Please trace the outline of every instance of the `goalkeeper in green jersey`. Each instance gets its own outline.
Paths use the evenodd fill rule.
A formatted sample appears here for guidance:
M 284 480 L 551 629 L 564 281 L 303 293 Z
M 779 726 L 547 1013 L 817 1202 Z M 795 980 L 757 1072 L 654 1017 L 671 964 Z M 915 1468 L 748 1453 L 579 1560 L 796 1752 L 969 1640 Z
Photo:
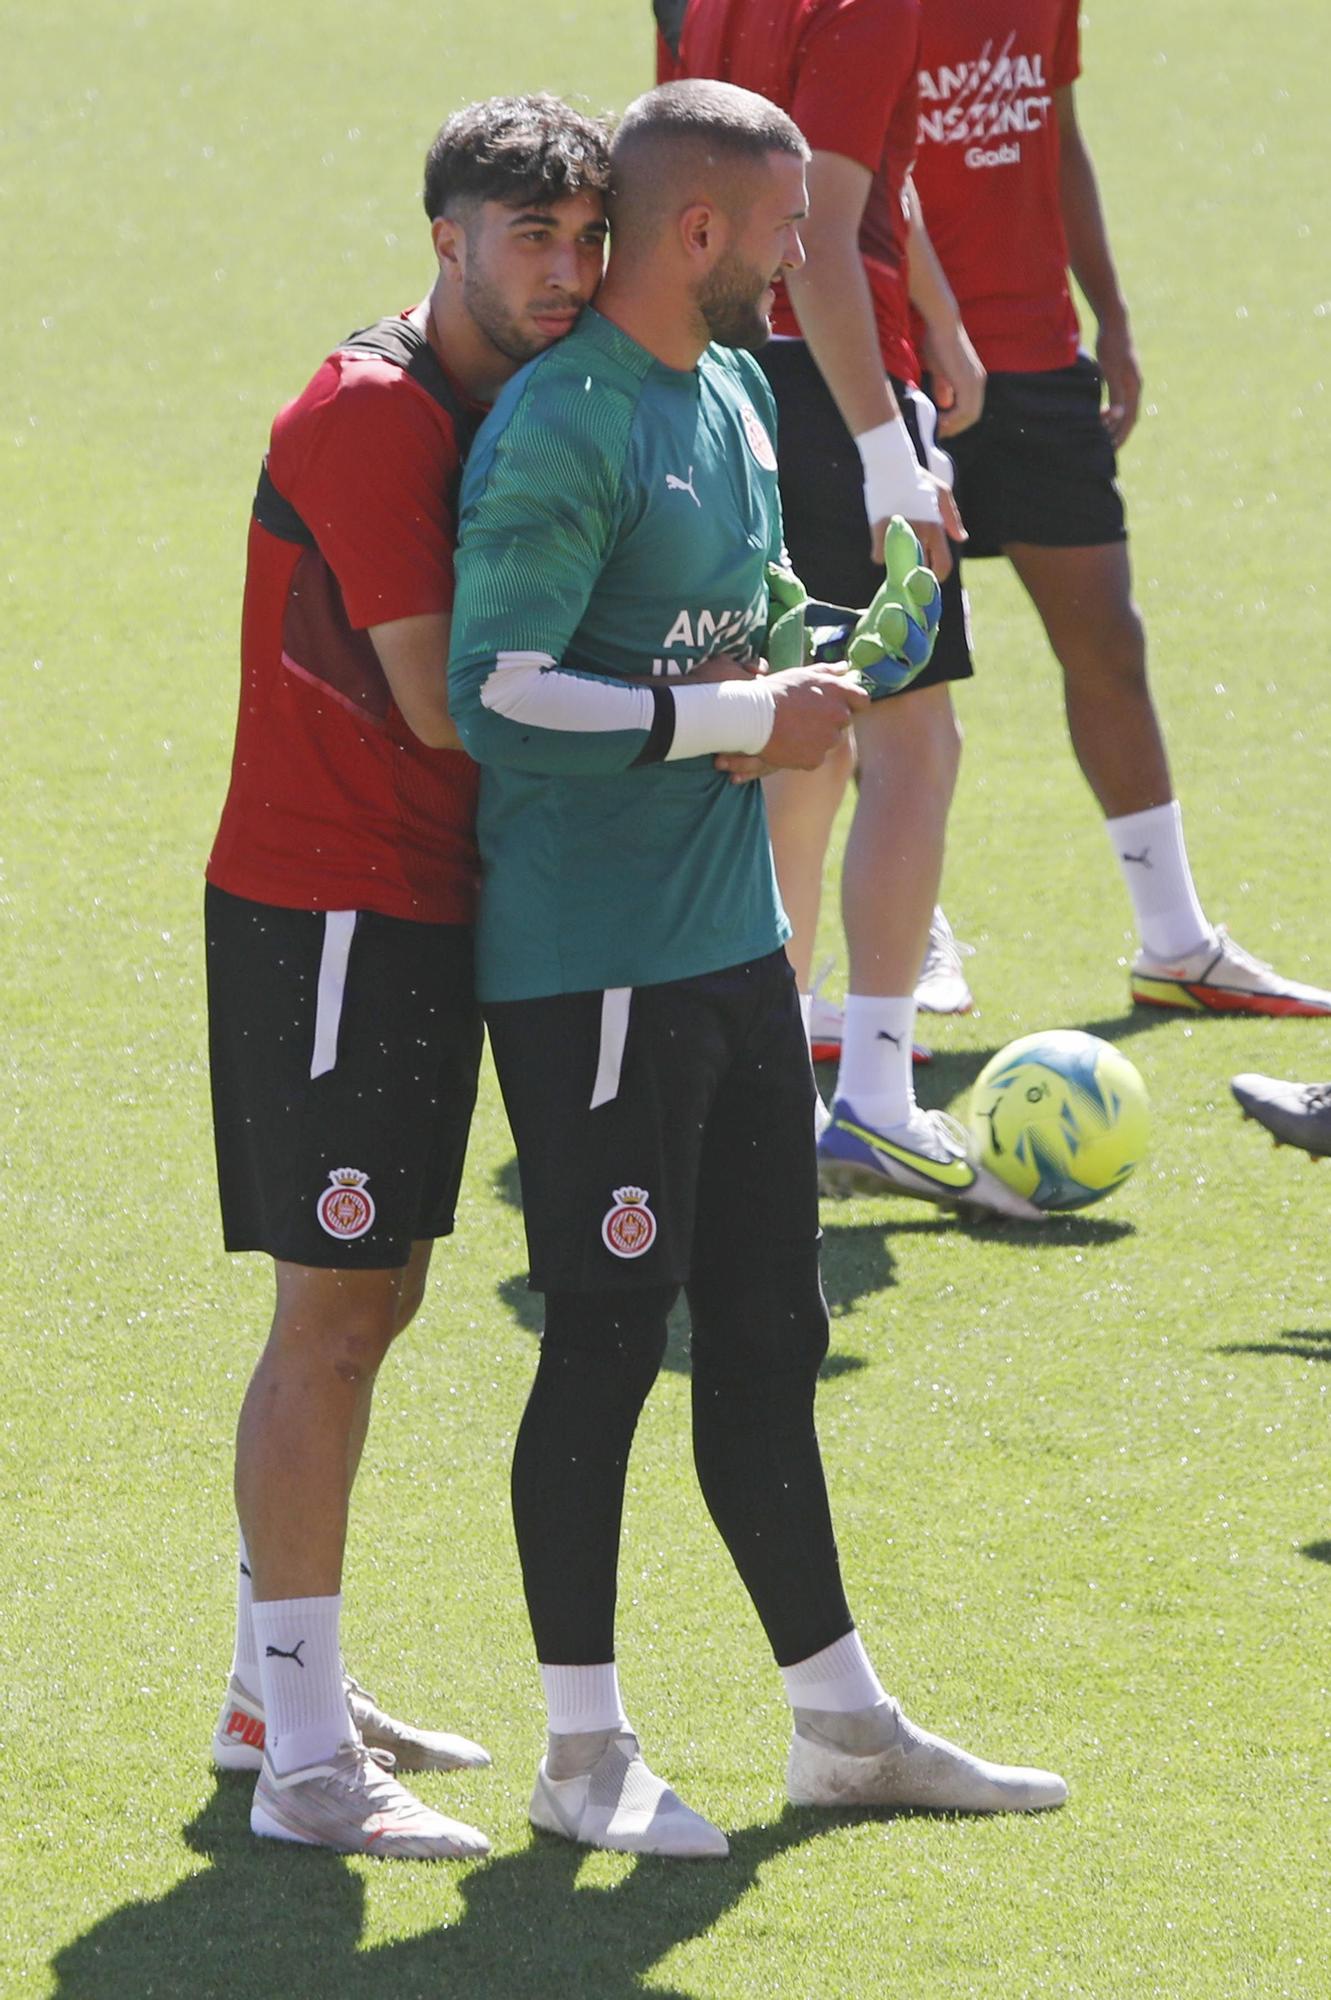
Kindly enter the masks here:
M 548 1709 L 549 1739 L 530 1807 L 535 1824 L 582 1844 L 679 1856 L 724 1855 L 726 1837 L 648 1769 L 621 1702 L 613 1637 L 619 1528 L 632 1434 L 665 1350 L 667 1317 L 682 1285 L 692 1313 L 693 1451 L 705 1500 L 758 1613 L 795 1716 L 787 1786 L 795 1802 L 997 1812 L 1060 1804 L 1067 1789 L 1052 1773 L 990 1764 L 915 1727 L 880 1685 L 846 1605 L 815 1430 L 813 1392 L 829 1333 L 819 1279 L 813 1085 L 759 788 L 716 762 L 754 757 L 770 767 L 814 768 L 869 698 L 850 675 L 818 664 L 756 674 L 772 618 L 767 566 L 782 559 L 772 399 L 750 351 L 765 340 L 774 279 L 800 265 L 806 145 L 791 120 L 763 99 L 718 83 L 685 83 L 651 91 L 628 109 L 614 142 L 611 263 L 596 305 L 568 338 L 513 379 L 480 432 L 464 480 L 450 667 L 450 712 L 482 770 L 479 828 L 484 871 L 477 978 L 519 1154 L 532 1286 L 546 1294 L 541 1360 L 514 1451 L 513 1504 L 523 1578 Z M 910 637 L 890 618 L 877 629 L 906 652 Z

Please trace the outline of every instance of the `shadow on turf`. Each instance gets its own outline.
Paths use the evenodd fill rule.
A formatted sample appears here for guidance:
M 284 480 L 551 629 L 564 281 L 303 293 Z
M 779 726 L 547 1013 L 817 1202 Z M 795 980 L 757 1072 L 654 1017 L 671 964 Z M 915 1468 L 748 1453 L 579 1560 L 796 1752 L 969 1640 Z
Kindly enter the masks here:
M 1263 1356 L 1287 1356 L 1304 1360 L 1331 1362 L 1331 1328 L 1317 1330 L 1309 1329 L 1290 1329 L 1269 1340 L 1221 1344 L 1215 1347 L 1214 1352 L 1226 1354 L 1251 1354 Z
M 578 1886 L 586 1852 L 547 1836 L 447 1878 L 461 1889 L 465 1913 L 427 1932 L 388 1944 L 363 1947 L 367 1884 L 362 1868 L 329 1853 L 252 1839 L 248 1829 L 250 1784 L 225 1778 L 183 1834 L 189 1847 L 209 1863 L 153 1902 L 131 1902 L 112 1912 L 55 1955 L 53 2000 L 124 2000 L 149 1993 L 159 2000 L 231 2000 L 239 1993 L 307 2000 L 413 2000 L 464 1992 L 473 2000 L 544 2000 L 552 1994 L 596 1995 L 596 2000 L 683 2000 L 675 1988 L 647 1982 L 652 1970 L 676 1947 L 708 1932 L 742 1900 L 764 1863 L 859 1816 L 786 1809 L 777 1821 L 737 1832 L 726 1862 L 685 1864 L 643 1859 L 608 1886 Z M 386 1862 L 389 1870 L 422 1865 Z
M 1331 1540 L 1324 1540 L 1303 1545 L 1301 1553 L 1310 1559 L 1331 1565 Z

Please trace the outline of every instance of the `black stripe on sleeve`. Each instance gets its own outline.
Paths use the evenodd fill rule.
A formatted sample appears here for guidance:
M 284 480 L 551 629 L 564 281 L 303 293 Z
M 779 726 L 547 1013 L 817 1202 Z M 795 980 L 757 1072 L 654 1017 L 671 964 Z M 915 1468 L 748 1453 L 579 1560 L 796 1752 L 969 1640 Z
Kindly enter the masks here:
M 654 686 L 649 690 L 653 699 L 653 720 L 645 744 L 633 761 L 631 768 L 662 761 L 667 757 L 672 746 L 675 732 L 675 701 L 673 691 L 667 686 Z
M 262 465 L 252 509 L 254 519 L 270 533 L 280 539 L 312 550 L 317 547 L 316 539 L 297 511 L 275 487 L 268 470 L 268 464 L 266 456 Z

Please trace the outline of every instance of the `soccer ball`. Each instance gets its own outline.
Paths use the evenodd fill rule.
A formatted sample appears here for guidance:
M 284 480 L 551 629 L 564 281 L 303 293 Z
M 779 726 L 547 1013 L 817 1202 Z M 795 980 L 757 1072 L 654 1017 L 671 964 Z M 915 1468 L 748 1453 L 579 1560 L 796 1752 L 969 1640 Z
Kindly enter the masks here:
M 991 1059 L 975 1082 L 971 1098 L 970 1129 L 983 1165 L 1009 1186 L 1043 1210 L 1072 1210 L 1091 1205 L 1122 1184 L 1146 1153 L 1149 1120 L 1147 1092 L 1135 1066 L 1111 1044 L 1080 1030 L 1049 1030 L 1014 1040 Z

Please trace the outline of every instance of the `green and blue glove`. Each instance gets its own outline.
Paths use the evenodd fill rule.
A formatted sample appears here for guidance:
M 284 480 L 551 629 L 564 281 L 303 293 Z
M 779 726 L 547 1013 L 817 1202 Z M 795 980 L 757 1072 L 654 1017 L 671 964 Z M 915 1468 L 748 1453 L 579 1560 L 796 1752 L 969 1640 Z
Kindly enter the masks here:
M 810 663 L 847 661 L 857 681 L 874 700 L 908 687 L 928 663 L 933 651 L 941 610 L 941 590 L 933 573 L 923 566 L 923 549 L 908 522 L 894 516 L 886 533 L 884 553 L 886 576 L 869 607 L 861 613 L 811 600 L 797 575 L 777 563 L 768 563 L 769 620 L 764 649 L 770 672 L 778 672 Z
M 886 578 L 852 630 L 845 656 L 873 700 L 894 693 L 911 684 L 931 660 L 941 613 L 941 590 L 936 577 L 924 564 L 923 550 L 912 528 L 901 516 L 894 516 L 887 529 L 884 550 Z

